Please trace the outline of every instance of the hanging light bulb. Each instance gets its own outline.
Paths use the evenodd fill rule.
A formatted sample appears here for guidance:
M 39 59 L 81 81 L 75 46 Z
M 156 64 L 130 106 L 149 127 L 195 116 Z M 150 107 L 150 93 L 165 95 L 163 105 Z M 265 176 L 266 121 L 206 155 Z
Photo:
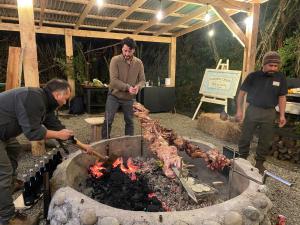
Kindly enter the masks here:
M 244 22 L 247 26 L 251 26 L 253 22 L 253 17 L 251 16 L 247 16 L 249 17 L 245 18 Z
M 204 17 L 205 22 L 208 22 L 210 19 L 210 14 L 208 12 L 208 5 L 207 3 L 206 13 Z
M 96 0 L 96 4 L 98 7 L 102 7 L 104 3 L 104 1 L 102 0 Z
M 210 37 L 214 36 L 214 30 L 212 28 L 208 33 L 209 37 Z
M 208 22 L 210 20 L 210 16 L 209 13 L 206 13 L 204 18 L 205 22 Z
M 162 20 L 163 18 L 162 3 L 162 1 L 160 0 L 160 8 L 158 12 L 156 13 L 156 17 L 158 21 Z
M 158 21 L 162 20 L 163 16 L 163 14 L 162 10 L 159 10 L 156 15 L 156 17 Z

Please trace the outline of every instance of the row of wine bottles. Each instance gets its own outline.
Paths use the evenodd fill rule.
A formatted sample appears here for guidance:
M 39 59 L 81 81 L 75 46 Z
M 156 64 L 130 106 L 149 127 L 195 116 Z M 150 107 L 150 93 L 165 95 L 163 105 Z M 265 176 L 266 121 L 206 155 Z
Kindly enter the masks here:
M 35 164 L 34 168 L 29 170 L 29 174 L 23 174 L 23 179 L 24 183 L 23 194 L 24 203 L 26 206 L 30 206 L 34 204 L 35 200 L 36 202 L 42 194 L 43 192 L 43 178 L 45 173 L 48 172 L 49 176 L 49 180 L 52 177 L 53 173 L 57 167 L 63 160 L 63 158 L 60 151 L 60 148 L 54 148 L 44 156 L 43 156 L 42 160 L 40 160 L 38 164 Z

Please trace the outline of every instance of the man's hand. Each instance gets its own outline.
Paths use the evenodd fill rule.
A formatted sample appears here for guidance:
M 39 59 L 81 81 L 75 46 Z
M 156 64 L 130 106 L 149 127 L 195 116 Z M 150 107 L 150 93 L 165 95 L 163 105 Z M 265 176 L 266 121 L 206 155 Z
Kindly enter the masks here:
M 86 144 L 82 144 L 82 146 L 81 146 L 84 151 L 88 154 L 93 154 L 91 153 L 95 150 L 94 149 L 91 145 Z
M 129 93 L 134 95 L 138 93 L 138 89 L 139 90 L 137 86 L 133 87 L 131 86 L 128 91 L 129 91 Z
M 279 126 L 280 128 L 284 126 L 286 124 L 286 120 L 285 116 L 280 116 L 279 121 Z
M 74 136 L 74 132 L 71 130 L 65 129 L 63 129 L 57 132 L 58 136 L 57 138 L 63 140 L 67 140 L 72 136 Z
M 241 111 L 237 111 L 236 116 L 235 114 L 235 119 L 237 122 L 241 122 L 243 119 L 243 112 Z

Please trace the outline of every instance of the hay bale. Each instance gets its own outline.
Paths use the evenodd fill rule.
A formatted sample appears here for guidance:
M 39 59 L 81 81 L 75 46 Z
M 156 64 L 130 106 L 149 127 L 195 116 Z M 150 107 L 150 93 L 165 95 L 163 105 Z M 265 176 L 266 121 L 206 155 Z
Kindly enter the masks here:
M 220 114 L 218 113 L 201 113 L 201 114 L 198 118 L 198 123 L 197 127 L 202 131 L 211 135 L 214 137 L 227 141 L 235 143 L 237 143 L 239 139 L 241 131 L 240 124 L 235 122 L 232 122 L 228 120 L 224 121 L 220 119 Z

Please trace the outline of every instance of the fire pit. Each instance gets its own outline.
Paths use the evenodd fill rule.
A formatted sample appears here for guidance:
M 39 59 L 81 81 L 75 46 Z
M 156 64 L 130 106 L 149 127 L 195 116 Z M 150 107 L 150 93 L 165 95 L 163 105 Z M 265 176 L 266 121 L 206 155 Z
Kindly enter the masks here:
M 206 194 L 201 193 L 197 195 L 198 203 L 193 202 L 181 186 L 179 180 L 167 178 L 160 172 L 159 163 L 143 143 L 140 136 L 131 137 L 122 137 L 98 142 L 93 144 L 98 153 L 106 154 L 108 148 L 110 154 L 119 155 L 124 161 L 122 165 L 117 161 L 118 166 L 114 167 L 105 166 L 104 176 L 100 179 L 91 176 L 90 165 L 104 166 L 95 164 L 95 157 L 79 152 L 74 153 L 57 168 L 51 181 L 51 185 L 53 196 L 49 209 L 48 217 L 52 224 L 97 224 L 101 225 L 108 224 L 120 224 L 124 225 L 135 224 L 224 224 L 228 225 L 249 224 L 270 224 L 266 215 L 271 206 L 271 202 L 263 193 L 264 187 L 245 178 L 238 174 L 234 176 L 230 186 L 233 198 L 227 200 L 228 192 L 227 177 L 216 171 L 210 171 L 202 160 L 190 158 L 181 153 L 186 163 L 195 165 L 190 170 L 189 176 L 200 182 L 202 187 L 211 188 Z M 262 180 L 257 170 L 247 161 L 242 159 L 236 159 L 235 169 L 257 180 Z M 212 145 L 199 141 L 192 141 L 208 151 Z M 129 189 L 124 195 L 122 189 Z M 142 195 L 137 189 L 143 189 Z M 115 196 L 117 200 L 112 200 L 111 196 Z M 125 163 L 132 156 L 132 161 Z M 221 186 L 213 186 L 212 182 Z M 124 168 L 129 173 L 123 173 Z M 139 183 L 135 183 L 136 178 Z

